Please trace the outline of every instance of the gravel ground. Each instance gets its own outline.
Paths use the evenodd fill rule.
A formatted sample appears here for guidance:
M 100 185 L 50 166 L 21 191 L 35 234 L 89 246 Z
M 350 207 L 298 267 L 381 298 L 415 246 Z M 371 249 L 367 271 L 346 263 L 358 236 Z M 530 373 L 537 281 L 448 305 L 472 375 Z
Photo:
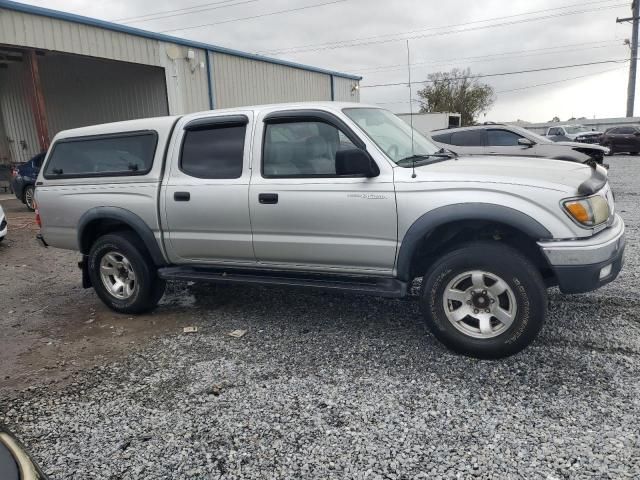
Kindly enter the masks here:
M 640 478 L 640 214 L 640 157 L 616 156 L 609 160 L 618 209 L 627 223 L 628 243 L 625 268 L 617 281 L 591 294 L 568 296 L 551 291 L 548 321 L 536 343 L 515 357 L 490 363 L 450 354 L 422 327 L 416 302 L 273 288 L 173 285 L 164 305 L 147 322 L 148 338 L 138 336 L 123 355 L 99 357 L 103 360 L 76 371 L 62 386 L 36 382 L 26 389 L 0 390 L 0 417 L 23 439 L 45 471 L 54 479 L 275 478 L 398 479 L 421 478 Z M 180 316 L 182 325 L 198 325 L 199 332 L 185 335 L 178 327 L 157 331 L 152 325 L 169 316 Z M 245 337 L 235 339 L 227 334 L 233 329 L 247 329 Z M 87 312 L 76 313 L 77 324 L 85 323 Z

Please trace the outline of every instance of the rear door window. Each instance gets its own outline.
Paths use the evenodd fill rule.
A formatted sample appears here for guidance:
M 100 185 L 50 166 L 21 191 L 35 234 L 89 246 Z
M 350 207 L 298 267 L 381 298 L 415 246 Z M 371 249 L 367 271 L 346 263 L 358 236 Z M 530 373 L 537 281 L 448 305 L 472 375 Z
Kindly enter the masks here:
M 623 134 L 631 134 L 635 133 L 635 129 L 632 127 L 622 127 L 618 128 L 616 133 Z
M 246 119 L 241 122 L 204 125 L 186 131 L 183 141 L 180 163 L 180 169 L 185 173 L 193 177 L 205 179 L 233 179 L 242 176 L 246 127 Z
M 483 131 L 479 129 L 475 130 L 471 130 L 459 132 L 455 132 L 451 134 L 451 144 L 458 146 L 467 146 L 476 147 L 483 146 Z
M 143 175 L 149 172 L 152 166 L 157 144 L 157 133 L 150 131 L 103 135 L 59 140 L 54 146 L 45 170 L 44 177 L 48 179 L 101 176 L 112 176 Z

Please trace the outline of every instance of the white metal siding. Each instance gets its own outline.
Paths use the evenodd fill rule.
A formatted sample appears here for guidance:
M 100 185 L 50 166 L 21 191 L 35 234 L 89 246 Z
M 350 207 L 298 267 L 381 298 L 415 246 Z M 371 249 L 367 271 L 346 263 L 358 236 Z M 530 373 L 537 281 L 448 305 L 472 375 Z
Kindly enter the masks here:
M 280 65 L 217 53 L 210 53 L 215 91 L 215 108 L 223 108 L 250 105 L 297 101 L 330 100 L 331 96 L 330 76 L 328 75 Z
M 208 82 L 206 66 L 206 54 L 205 50 L 193 49 L 176 45 L 180 53 L 180 58 L 173 60 L 167 56 L 167 49 L 171 44 L 159 42 L 161 63 L 165 70 L 165 74 L 170 113 L 174 115 L 189 113 L 200 111 L 209 110 L 209 103 Z M 187 54 L 189 50 L 193 51 L 195 56 L 194 60 L 187 60 Z
M 31 108 L 29 104 L 25 86 L 27 77 L 22 63 L 9 63 L 7 69 L 0 69 L 0 115 L 2 115 L 11 161 L 16 162 L 25 162 L 38 153 L 40 149 Z
M 60 131 L 81 126 L 140 118 L 167 115 L 168 111 L 164 72 L 162 68 L 63 54 L 49 53 L 39 58 L 39 67 L 48 120 L 50 138 Z
M 182 57 L 175 60 L 169 59 L 166 53 L 167 46 L 173 44 L 69 21 L 29 14 L 0 8 L 0 44 L 19 47 L 26 47 L 121 61 L 139 64 L 164 67 L 171 114 L 181 114 L 209 109 L 209 101 L 206 68 L 201 67 L 201 63 L 205 66 L 206 54 L 204 50 L 193 48 L 195 59 L 191 61 L 186 59 L 189 48 L 175 44 Z
M 340 101 L 359 102 L 360 100 L 359 90 L 353 88 L 359 85 L 359 81 L 351 79 L 340 77 L 333 76 L 334 88 L 334 101 Z
M 157 41 L 146 38 L 67 21 L 3 9 L 0 9 L 0 44 L 14 45 L 79 54 L 158 66 L 160 65 L 160 54 Z

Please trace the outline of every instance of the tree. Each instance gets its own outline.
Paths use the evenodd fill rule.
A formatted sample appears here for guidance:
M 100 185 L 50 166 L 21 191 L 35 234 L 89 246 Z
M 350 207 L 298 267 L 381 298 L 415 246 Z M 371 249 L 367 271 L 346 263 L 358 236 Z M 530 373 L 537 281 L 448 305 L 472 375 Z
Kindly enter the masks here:
M 487 111 L 495 101 L 493 88 L 489 85 L 480 83 L 471 73 L 470 69 L 454 69 L 449 72 L 441 72 L 430 74 L 428 78 L 428 82 L 422 90 L 418 91 L 421 105 L 420 113 L 433 112 L 445 112 L 460 113 L 462 125 L 470 125 L 475 123 L 475 119 L 478 115 Z
M 560 120 L 558 116 L 554 116 L 552 120 L 549 122 L 555 123 L 560 122 Z

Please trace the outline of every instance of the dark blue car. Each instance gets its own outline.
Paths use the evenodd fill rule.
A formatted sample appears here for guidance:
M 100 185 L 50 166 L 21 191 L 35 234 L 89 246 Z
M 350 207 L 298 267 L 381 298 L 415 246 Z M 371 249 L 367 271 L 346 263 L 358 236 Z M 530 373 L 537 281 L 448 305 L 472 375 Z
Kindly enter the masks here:
M 34 196 L 35 184 L 46 153 L 42 152 L 23 164 L 17 166 L 13 169 L 12 174 L 11 187 L 17 198 L 25 204 L 29 210 L 34 211 L 35 209 Z

